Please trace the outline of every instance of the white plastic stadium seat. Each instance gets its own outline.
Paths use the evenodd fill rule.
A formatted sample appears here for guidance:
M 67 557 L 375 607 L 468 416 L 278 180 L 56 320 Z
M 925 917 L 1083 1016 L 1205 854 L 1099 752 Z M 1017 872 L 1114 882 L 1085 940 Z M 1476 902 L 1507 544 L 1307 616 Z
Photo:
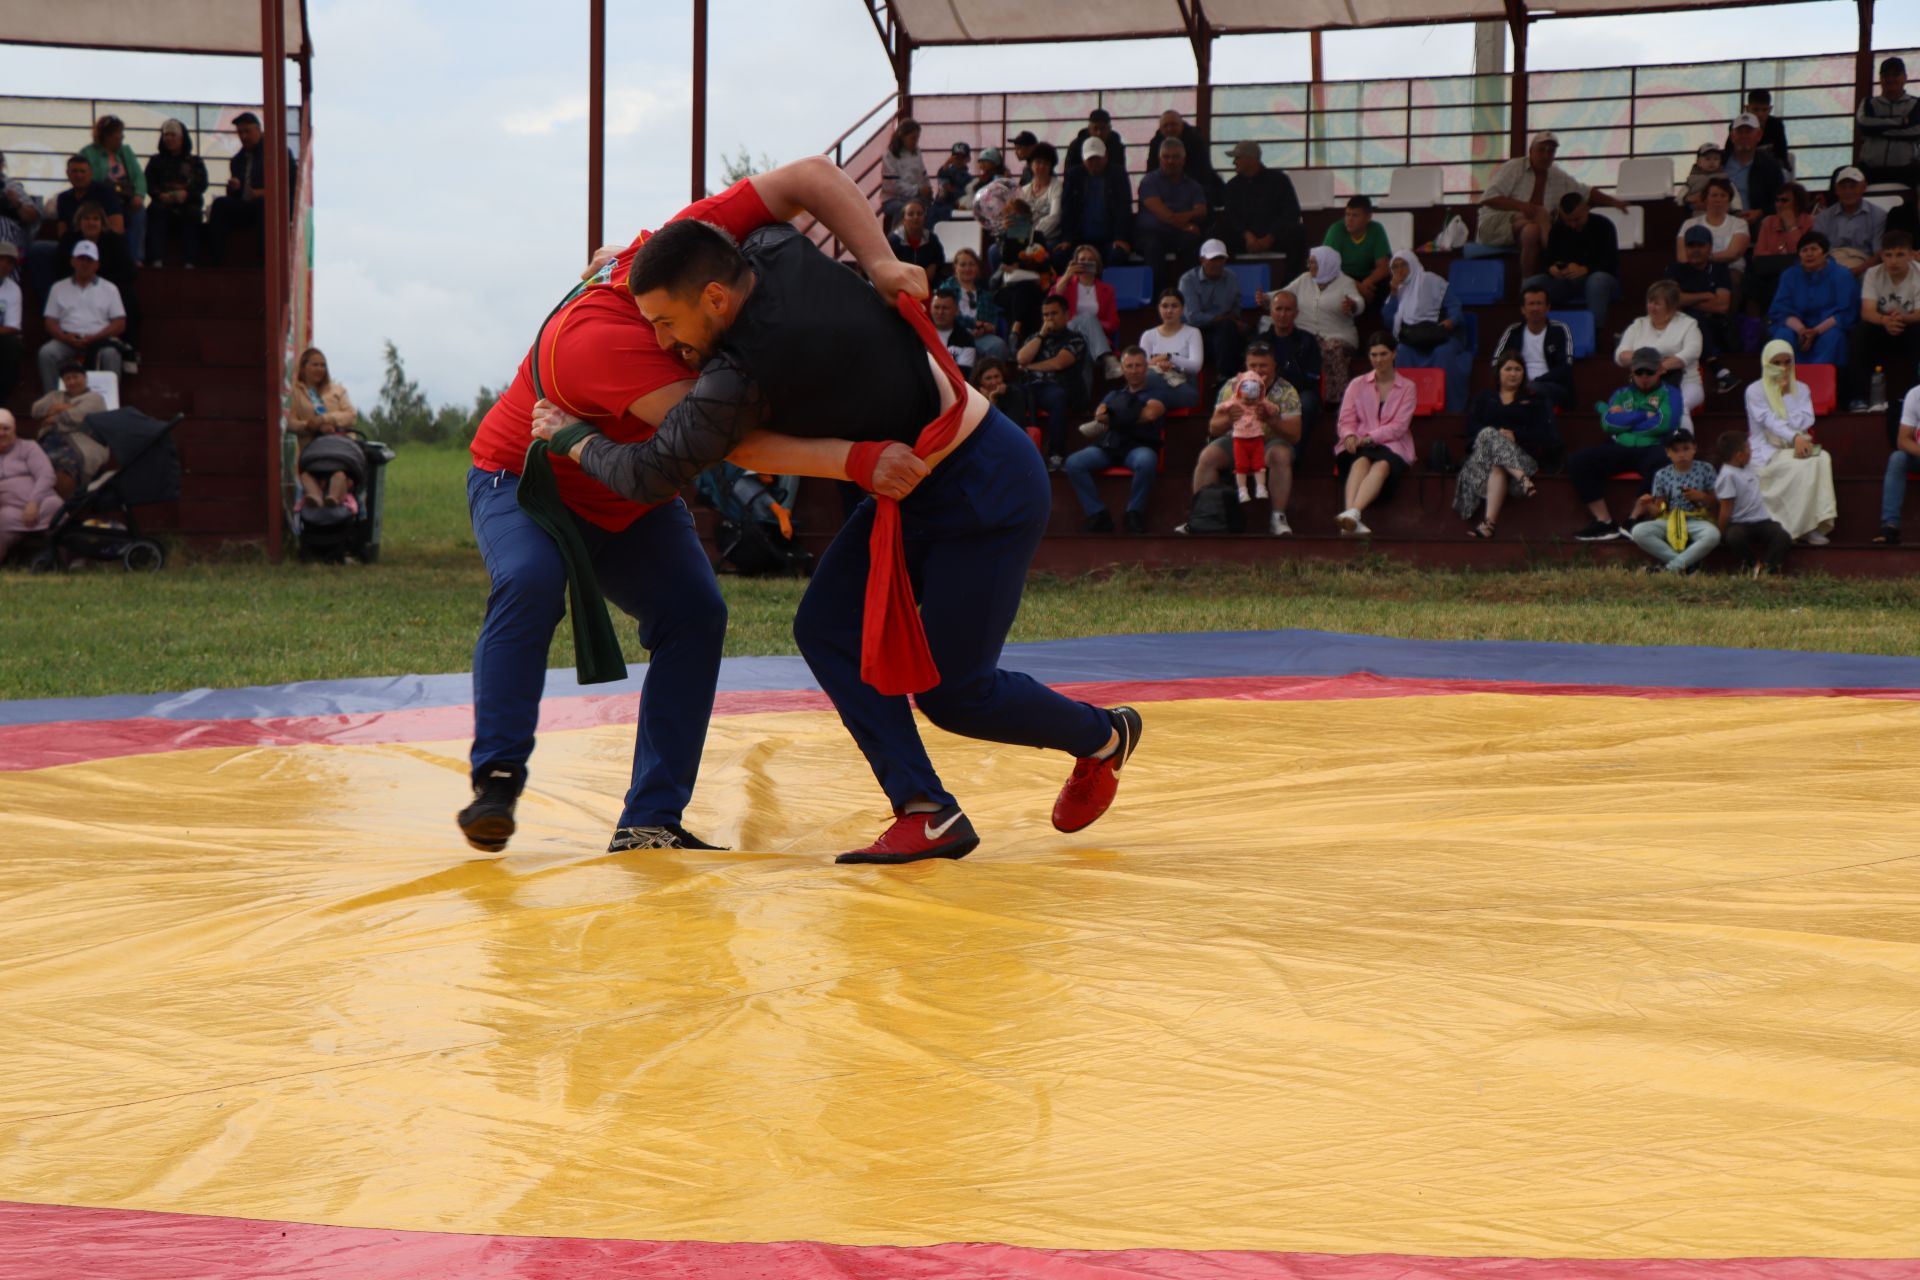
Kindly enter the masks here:
M 1607 218 L 1615 224 L 1619 249 L 1624 251 L 1643 247 L 1645 232 L 1645 209 L 1638 204 L 1625 210 L 1595 206 L 1591 212 Z
M 1675 185 L 1673 161 L 1671 157 L 1639 157 L 1623 160 L 1620 165 L 1615 190 L 1616 197 L 1623 201 L 1672 200 Z
M 1315 211 L 1327 209 L 1333 206 L 1335 199 L 1333 171 L 1325 169 L 1300 169 L 1289 174 L 1302 211 Z
M 1904 204 L 1904 197 L 1896 194 L 1869 194 L 1864 197 L 1865 202 L 1872 204 L 1885 212 L 1890 213 Z
M 1444 197 L 1443 170 L 1436 166 L 1397 168 L 1391 174 L 1389 190 L 1383 202 L 1386 206 L 1401 208 L 1429 208 L 1441 205 Z
M 979 255 L 982 251 L 980 226 L 969 213 L 962 212 L 949 219 L 941 221 L 934 228 L 936 236 L 940 241 L 947 260 L 951 262 L 957 250 L 963 248 L 970 249 Z
M 118 386 L 118 374 L 111 371 L 95 371 L 87 372 L 87 386 L 89 390 L 99 393 L 105 402 L 107 410 L 113 411 L 121 407 Z
M 1412 213 L 1403 211 L 1375 212 L 1374 220 L 1380 224 L 1387 235 L 1390 246 L 1396 252 L 1414 247 L 1414 219 Z

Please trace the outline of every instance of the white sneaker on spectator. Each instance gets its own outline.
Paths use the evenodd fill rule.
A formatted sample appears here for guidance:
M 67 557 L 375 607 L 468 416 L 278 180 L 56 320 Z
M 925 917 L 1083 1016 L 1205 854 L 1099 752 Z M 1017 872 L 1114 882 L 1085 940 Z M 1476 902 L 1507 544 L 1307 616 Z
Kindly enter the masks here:
M 1284 512 L 1275 511 L 1270 514 L 1270 533 L 1274 536 L 1291 536 L 1293 531 Z
M 1096 439 L 1105 433 L 1106 429 L 1104 425 L 1096 420 L 1091 420 L 1080 425 L 1078 429 L 1083 436 L 1090 439 Z
M 1830 539 L 1827 535 L 1815 529 L 1804 536 L 1803 540 L 1806 545 L 1818 547 L 1829 545 Z
M 1356 509 L 1350 508 L 1343 511 L 1336 516 L 1336 522 L 1342 534 L 1353 534 L 1360 526 L 1360 512 Z
M 1110 380 L 1118 380 L 1124 377 L 1120 361 L 1114 354 L 1109 353 L 1102 357 L 1102 370 L 1104 377 Z

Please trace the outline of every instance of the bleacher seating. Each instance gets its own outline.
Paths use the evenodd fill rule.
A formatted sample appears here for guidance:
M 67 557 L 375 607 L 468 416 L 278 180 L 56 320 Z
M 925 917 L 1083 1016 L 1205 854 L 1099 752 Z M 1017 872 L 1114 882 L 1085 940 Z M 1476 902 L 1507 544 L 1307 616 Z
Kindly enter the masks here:
M 1289 177 L 1303 212 L 1318 212 L 1334 207 L 1335 195 L 1333 172 L 1325 169 L 1303 169 L 1289 172 Z
M 1795 378 L 1806 385 L 1809 390 L 1816 419 L 1832 413 L 1837 403 L 1837 371 L 1834 366 L 1825 364 L 1795 364 Z
M 1645 238 L 1645 209 L 1638 204 L 1624 210 L 1607 207 L 1594 207 L 1593 212 L 1612 221 L 1616 229 L 1619 250 L 1626 251 L 1641 248 Z
M 1671 200 L 1676 186 L 1673 162 L 1670 157 L 1637 157 L 1623 160 L 1620 165 L 1614 193 L 1618 199 L 1629 202 L 1638 201 Z
M 947 261 L 951 262 L 956 252 L 962 248 L 971 249 L 978 255 L 982 250 L 980 226 L 967 211 L 959 211 L 951 218 L 937 223 L 933 230 L 941 245 Z
M 1256 306 L 1256 293 L 1271 289 L 1271 273 L 1269 265 L 1264 262 L 1237 262 L 1229 264 L 1229 269 L 1236 277 L 1239 284 L 1241 308 L 1252 308 Z
M 1102 278 L 1115 292 L 1116 307 L 1123 311 L 1146 307 L 1153 303 L 1153 270 L 1147 266 L 1122 265 L 1109 267 L 1103 271 Z
M 1455 300 L 1464 306 L 1485 306 L 1500 302 L 1505 294 L 1505 261 L 1499 258 L 1463 259 L 1455 261 L 1448 274 L 1448 280 Z
M 1415 247 L 1415 225 L 1414 216 L 1411 212 L 1400 210 L 1376 212 L 1374 220 L 1382 225 L 1395 252 Z
M 1584 310 L 1554 310 L 1549 312 L 1550 319 L 1564 323 L 1569 329 L 1572 339 L 1572 354 L 1574 359 L 1584 359 L 1594 355 L 1597 347 L 1597 338 L 1592 314 Z
M 1396 370 L 1396 376 L 1406 378 L 1414 384 L 1417 392 L 1415 417 L 1428 417 L 1444 412 L 1446 399 L 1445 372 L 1437 368 L 1405 368 Z
M 1442 204 L 1444 199 L 1443 170 L 1437 166 L 1419 166 L 1394 169 L 1390 177 L 1388 192 L 1381 203 L 1388 208 L 1407 209 L 1424 209 Z

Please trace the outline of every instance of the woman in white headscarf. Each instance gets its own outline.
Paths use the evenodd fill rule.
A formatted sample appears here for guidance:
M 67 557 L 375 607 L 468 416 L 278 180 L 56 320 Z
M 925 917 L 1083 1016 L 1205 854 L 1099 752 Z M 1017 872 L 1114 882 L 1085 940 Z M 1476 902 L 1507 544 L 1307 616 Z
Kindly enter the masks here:
M 1339 404 L 1349 378 L 1349 364 L 1358 347 L 1358 334 L 1354 318 L 1365 308 L 1365 300 L 1352 278 L 1342 273 L 1340 256 L 1334 249 L 1321 246 L 1308 251 L 1308 268 L 1285 288 L 1298 302 L 1297 326 L 1315 336 L 1321 346 L 1325 404 Z
M 1749 386 L 1745 394 L 1752 465 L 1758 472 L 1763 500 L 1770 516 L 1793 537 L 1813 545 L 1824 545 L 1838 515 L 1831 456 L 1819 448 L 1811 434 L 1815 420 L 1809 387 L 1794 378 L 1795 356 L 1791 343 L 1777 339 L 1767 344 L 1762 353 L 1762 378 Z
M 1465 412 L 1473 354 L 1468 342 L 1464 308 L 1453 298 L 1446 278 L 1427 272 L 1411 249 L 1393 253 L 1389 272 L 1392 291 L 1381 316 L 1399 343 L 1395 361 L 1401 368 L 1438 368 L 1444 370 L 1446 382 L 1446 410 L 1451 413 Z

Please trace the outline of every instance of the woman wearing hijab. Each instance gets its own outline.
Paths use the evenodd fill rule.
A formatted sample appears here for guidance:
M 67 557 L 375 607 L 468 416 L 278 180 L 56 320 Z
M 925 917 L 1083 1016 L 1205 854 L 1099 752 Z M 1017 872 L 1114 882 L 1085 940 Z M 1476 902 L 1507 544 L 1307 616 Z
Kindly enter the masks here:
M 1748 387 L 1745 396 L 1752 464 L 1758 471 L 1763 499 L 1771 517 L 1794 538 L 1812 545 L 1825 545 L 1838 514 L 1830 455 L 1819 448 L 1811 434 L 1815 421 L 1809 387 L 1794 378 L 1795 356 L 1791 343 L 1774 339 L 1763 349 L 1762 378 Z
M 1393 253 L 1389 269 L 1391 292 L 1381 316 L 1399 344 L 1396 355 L 1399 368 L 1439 368 L 1445 372 L 1446 410 L 1452 414 L 1465 411 L 1473 356 L 1467 340 L 1464 308 L 1453 298 L 1447 279 L 1427 272 L 1411 249 Z
M 1340 254 L 1332 248 L 1317 246 L 1308 252 L 1308 268 L 1284 289 L 1296 298 L 1298 305 L 1297 327 L 1313 335 L 1320 343 L 1326 404 L 1341 404 L 1348 381 L 1350 362 L 1359 345 L 1355 318 L 1365 307 L 1365 301 L 1352 277 L 1342 274 Z
M 208 176 L 203 160 L 193 154 L 191 137 L 182 121 L 170 118 L 161 127 L 156 153 L 146 163 L 145 178 L 151 201 L 144 249 L 147 263 L 161 266 L 169 233 L 178 237 L 183 263 L 191 267 L 197 255 Z

